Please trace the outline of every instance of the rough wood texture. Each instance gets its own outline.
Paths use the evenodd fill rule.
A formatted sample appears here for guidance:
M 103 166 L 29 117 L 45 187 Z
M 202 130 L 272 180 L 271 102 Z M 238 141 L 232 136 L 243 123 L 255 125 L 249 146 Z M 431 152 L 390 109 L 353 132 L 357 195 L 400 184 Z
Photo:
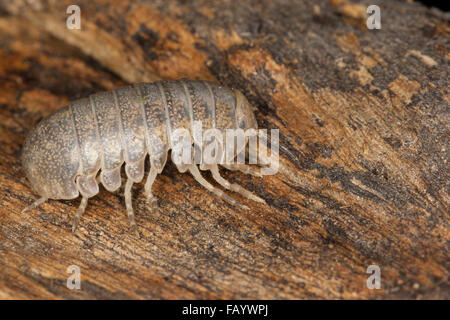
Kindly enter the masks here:
M 41 0 L 27 1 L 0 0 L 0 298 L 173 298 L 273 298 L 277 299 L 320 298 L 449 298 L 449 110 L 449 16 L 416 3 L 393 1 L 361 1 L 359 5 L 346 1 L 129 1 L 81 0 L 82 31 L 65 29 L 66 9 L 72 1 Z M 90 201 L 76 234 L 70 233 L 70 214 L 74 213 L 80 201 L 52 201 L 21 215 L 20 211 L 36 198 L 27 185 L 19 160 L 21 146 L 28 131 L 42 118 L 76 98 L 132 82 L 182 78 L 215 80 L 243 91 L 258 110 L 257 119 L 262 128 L 280 128 L 281 166 L 279 174 L 260 179 L 229 171 L 223 174 L 266 199 L 267 206 L 234 197 L 251 207 L 250 211 L 239 210 L 210 195 L 187 174 L 179 174 L 171 163 L 154 184 L 154 194 L 160 198 L 160 209 L 153 213 L 146 205 L 142 184 L 135 187 L 133 197 L 141 239 L 130 233 L 121 192 L 112 195 L 104 190 Z M 365 25 L 364 9 L 374 2 L 382 8 L 382 30 L 368 30 Z M 381 267 L 382 289 L 368 290 L 366 268 L 373 263 Z M 68 265 L 81 267 L 81 290 L 68 290 L 66 284 Z

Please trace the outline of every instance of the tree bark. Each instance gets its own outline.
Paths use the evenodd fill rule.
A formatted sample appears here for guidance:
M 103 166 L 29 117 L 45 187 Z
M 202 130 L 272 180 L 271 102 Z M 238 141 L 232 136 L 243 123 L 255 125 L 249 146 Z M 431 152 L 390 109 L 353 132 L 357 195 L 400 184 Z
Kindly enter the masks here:
M 449 15 L 410 1 L 295 1 L 291 0 L 231 1 L 76 1 L 81 9 L 81 30 L 66 29 L 68 1 L 36 0 L 31 2 L 12 0 L 0 3 L 0 299 L 31 298 L 242 299 L 323 299 L 450 298 L 448 277 L 449 263 L 449 66 Z M 75 234 L 70 232 L 71 218 L 81 200 L 67 201 L 52 200 L 21 215 L 20 211 L 37 198 L 28 185 L 20 163 L 20 150 L 25 137 L 38 120 L 77 98 L 130 83 L 180 78 L 213 80 L 242 91 L 255 108 L 259 127 L 280 129 L 280 168 L 278 174 L 259 178 L 224 170 L 224 176 L 265 198 L 267 205 L 251 202 L 235 194 L 230 195 L 251 208 L 247 211 L 232 207 L 207 192 L 188 174 L 180 174 L 170 162 L 154 184 L 154 193 L 159 199 L 159 210 L 153 210 L 146 204 L 142 183 L 132 190 L 140 240 L 129 231 L 122 191 L 114 195 L 103 190 L 91 200 Z M 369 30 L 366 25 L 366 7 L 375 3 L 381 8 L 381 29 Z M 81 290 L 69 290 L 66 286 L 69 265 L 81 267 Z M 369 265 L 378 265 L 381 271 L 381 288 L 370 290 L 366 284 Z

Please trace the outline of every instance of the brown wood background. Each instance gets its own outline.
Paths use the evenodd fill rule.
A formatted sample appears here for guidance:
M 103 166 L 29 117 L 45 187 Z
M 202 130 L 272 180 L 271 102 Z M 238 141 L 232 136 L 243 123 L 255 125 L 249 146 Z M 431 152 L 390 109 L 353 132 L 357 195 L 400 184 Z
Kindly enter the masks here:
M 308 1 L 304 0 L 218 1 L 163 1 L 75 0 L 81 8 L 81 30 L 66 29 L 66 7 L 75 1 L 39 0 L 29 1 L 0 1 L 0 299 L 110 298 L 165 299 L 249 298 L 300 299 L 450 298 L 449 273 L 449 64 L 449 15 L 410 1 Z M 133 198 L 141 240 L 130 233 L 121 190 L 117 195 L 104 191 L 90 201 L 76 234 L 70 232 L 71 218 L 80 201 L 50 201 L 35 210 L 19 213 L 37 197 L 30 190 L 20 164 L 20 150 L 25 137 L 38 120 L 75 99 L 132 82 L 184 78 L 214 80 L 242 91 L 256 108 L 260 128 L 280 128 L 281 166 L 279 174 L 260 179 L 225 170 L 223 175 L 264 197 L 268 205 L 249 202 L 236 194 L 231 195 L 252 208 L 249 212 L 237 209 L 212 196 L 186 174 L 179 174 L 171 163 L 154 184 L 154 194 L 160 198 L 160 209 L 152 212 L 146 204 L 142 184 L 135 186 Z M 381 7 L 382 30 L 368 30 L 365 25 L 365 8 L 372 3 Z M 368 290 L 366 268 L 373 263 L 381 267 L 382 289 Z M 81 290 L 68 290 L 66 284 L 68 265 L 81 267 Z

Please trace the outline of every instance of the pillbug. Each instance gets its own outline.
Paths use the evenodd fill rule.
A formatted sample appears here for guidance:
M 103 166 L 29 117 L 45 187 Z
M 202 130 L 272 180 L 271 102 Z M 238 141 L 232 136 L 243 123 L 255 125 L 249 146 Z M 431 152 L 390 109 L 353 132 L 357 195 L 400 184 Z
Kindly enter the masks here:
M 25 141 L 22 151 L 22 163 L 27 177 L 33 190 L 40 195 L 39 199 L 22 211 L 36 207 L 49 199 L 74 199 L 81 195 L 82 199 L 77 211 L 73 216 L 72 231 L 75 231 L 81 216 L 84 212 L 89 198 L 95 196 L 99 191 L 100 182 L 108 192 L 116 191 L 121 185 L 121 167 L 125 163 L 126 182 L 124 192 L 126 209 L 132 230 L 138 235 L 131 199 L 131 186 L 143 180 L 145 158 L 149 155 L 150 169 L 145 185 L 145 194 L 150 203 L 157 204 L 151 190 L 157 174 L 161 173 L 165 165 L 169 151 L 174 147 L 171 138 L 175 128 L 184 128 L 192 134 L 193 121 L 201 121 L 203 128 L 232 129 L 258 129 L 257 122 L 248 102 L 242 93 L 208 81 L 183 80 L 140 83 L 105 92 L 97 93 L 75 101 L 45 118 L 30 132 Z M 201 185 L 230 204 L 247 209 L 203 178 L 196 164 L 176 164 L 180 172 L 189 171 Z M 225 188 L 239 193 L 248 198 L 261 203 L 265 201 L 239 185 L 230 183 L 220 175 L 217 163 L 199 166 L 203 170 L 210 170 L 215 181 Z M 222 164 L 226 169 L 237 170 L 250 174 L 259 175 L 257 171 L 242 163 Z

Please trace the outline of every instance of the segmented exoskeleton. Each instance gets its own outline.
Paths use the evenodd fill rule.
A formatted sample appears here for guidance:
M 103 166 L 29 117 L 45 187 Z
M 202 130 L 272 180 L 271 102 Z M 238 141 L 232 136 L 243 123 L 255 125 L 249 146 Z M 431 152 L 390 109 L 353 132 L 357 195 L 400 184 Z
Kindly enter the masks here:
M 23 166 L 33 189 L 42 197 L 24 210 L 36 207 L 48 199 L 73 199 L 82 196 L 81 203 L 73 218 L 73 231 L 75 230 L 81 216 L 85 210 L 88 199 L 99 192 L 99 182 L 109 191 L 116 191 L 121 185 L 121 167 L 124 162 L 127 179 L 124 190 L 127 213 L 132 227 L 137 234 L 131 199 L 131 189 L 133 184 L 142 181 L 144 174 L 144 162 L 148 153 L 150 161 L 150 169 L 145 186 L 145 193 L 149 201 L 154 204 L 156 200 L 152 194 L 152 185 L 157 175 L 162 172 L 166 162 L 168 151 L 174 147 L 170 136 L 175 128 L 184 128 L 192 132 L 193 121 L 201 121 L 203 128 L 215 128 L 224 130 L 232 128 L 257 129 L 257 123 L 246 98 L 238 91 L 229 89 L 214 83 L 206 81 L 176 80 L 151 83 L 141 83 L 116 89 L 112 91 L 94 94 L 86 98 L 75 101 L 44 119 L 31 131 L 24 144 L 22 155 Z M 179 172 L 189 171 L 200 184 L 229 203 L 245 208 L 204 179 L 195 163 L 177 165 Z M 266 203 L 262 199 L 236 184 L 230 183 L 220 175 L 217 163 L 200 167 L 211 171 L 213 178 L 223 187 L 240 193 L 246 197 L 259 202 Z M 256 174 L 250 167 L 243 164 L 222 165 L 226 168 Z

